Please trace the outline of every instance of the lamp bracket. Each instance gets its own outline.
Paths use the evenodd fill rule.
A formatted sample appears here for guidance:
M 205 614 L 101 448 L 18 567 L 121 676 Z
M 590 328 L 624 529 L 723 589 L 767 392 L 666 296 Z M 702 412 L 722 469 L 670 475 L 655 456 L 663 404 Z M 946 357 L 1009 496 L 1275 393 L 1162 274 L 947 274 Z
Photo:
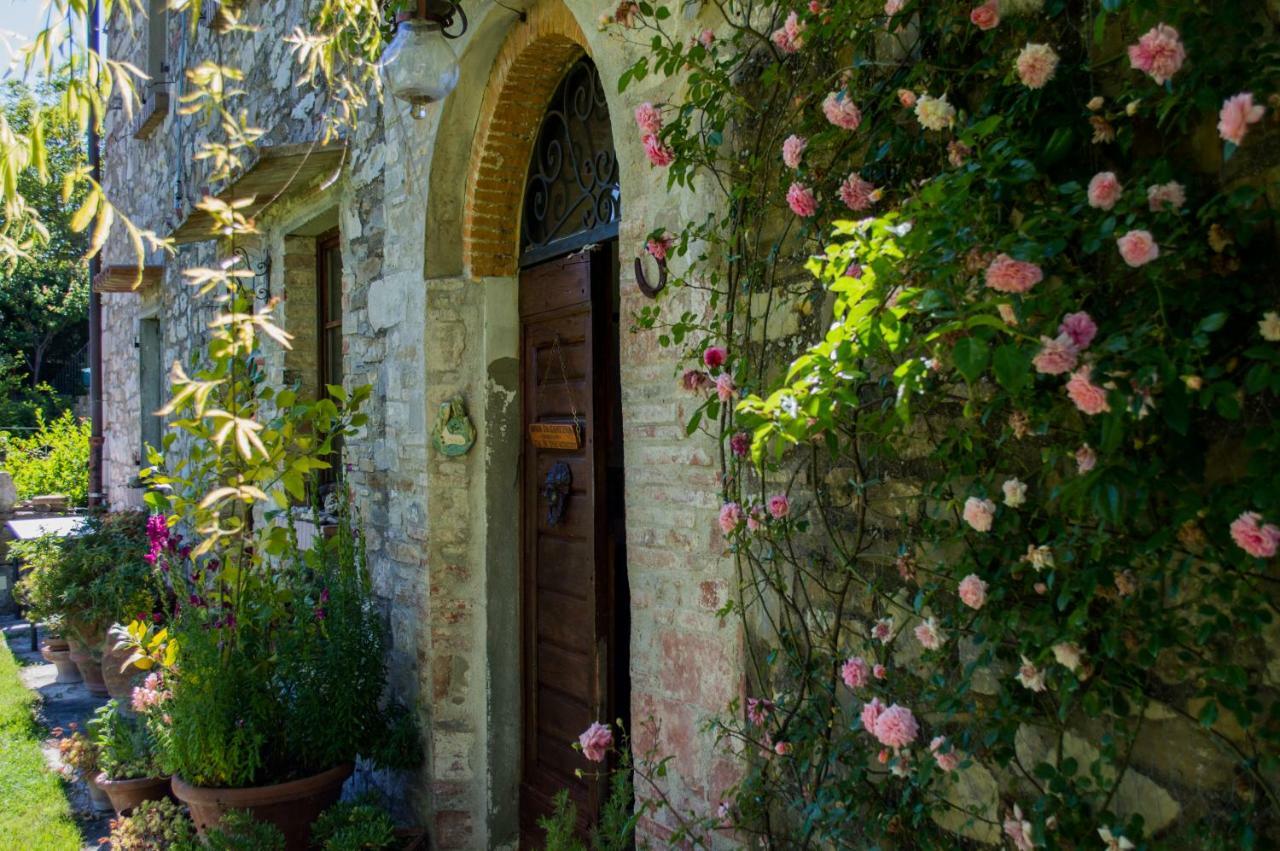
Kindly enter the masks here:
M 419 0 L 419 16 L 425 19 L 436 23 L 440 26 L 442 34 L 447 38 L 454 39 L 461 37 L 466 31 L 468 24 L 468 20 L 459 0 Z M 450 30 L 457 23 L 456 31 Z
M 269 254 L 264 253 L 261 259 L 255 262 L 251 259 L 247 249 L 238 246 L 231 254 L 237 260 L 237 264 L 250 272 L 252 276 L 252 284 L 255 296 L 259 300 L 265 302 L 270 299 L 270 273 L 271 263 Z

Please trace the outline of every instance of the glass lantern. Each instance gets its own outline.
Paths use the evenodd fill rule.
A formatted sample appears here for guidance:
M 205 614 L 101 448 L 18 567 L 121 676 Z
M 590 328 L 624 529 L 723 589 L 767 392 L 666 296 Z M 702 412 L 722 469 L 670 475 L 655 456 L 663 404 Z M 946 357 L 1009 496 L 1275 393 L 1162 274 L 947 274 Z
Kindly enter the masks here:
M 454 90 L 459 80 L 460 70 L 456 56 L 444 35 L 439 21 L 410 16 L 400 22 L 395 36 L 385 51 L 379 63 L 385 85 L 394 96 L 411 104 L 414 118 L 425 118 L 427 105 L 441 100 Z

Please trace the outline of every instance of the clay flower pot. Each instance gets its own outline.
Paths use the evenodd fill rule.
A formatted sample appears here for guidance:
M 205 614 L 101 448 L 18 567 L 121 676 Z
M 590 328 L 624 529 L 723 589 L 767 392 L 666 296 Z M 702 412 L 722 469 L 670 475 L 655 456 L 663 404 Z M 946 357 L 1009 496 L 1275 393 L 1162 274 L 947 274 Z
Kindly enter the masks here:
M 131 654 L 127 649 L 117 649 L 118 636 L 113 628 L 108 633 L 103 645 L 101 666 L 102 674 L 109 696 L 120 700 L 127 705 L 130 700 L 137 675 L 142 671 L 134 665 L 124 666 Z
M 145 801 L 162 799 L 170 796 L 170 780 L 169 776 L 121 780 L 109 780 L 104 772 L 97 775 L 94 782 L 108 797 L 111 805 L 118 816 L 127 815 L 136 807 Z
M 311 826 L 322 811 L 338 801 L 343 784 L 353 771 L 353 764 L 347 763 L 319 774 L 276 785 L 241 788 L 198 787 L 190 785 L 175 774 L 172 779 L 172 790 L 177 799 L 188 807 L 198 832 L 202 836 L 219 822 L 223 815 L 229 810 L 248 810 L 256 820 L 273 823 L 285 834 L 287 851 L 304 851 L 309 847 Z
M 57 671 L 55 683 L 61 684 L 78 683 L 82 681 L 82 677 L 75 662 L 71 658 L 71 654 L 67 641 L 59 639 L 50 639 L 45 641 L 41 648 L 41 655 L 46 661 L 55 665 Z
M 70 661 L 74 662 L 79 671 L 87 690 L 94 696 L 104 697 L 108 695 L 108 691 L 103 676 L 101 664 L 88 650 L 85 646 L 72 639 L 69 654 Z

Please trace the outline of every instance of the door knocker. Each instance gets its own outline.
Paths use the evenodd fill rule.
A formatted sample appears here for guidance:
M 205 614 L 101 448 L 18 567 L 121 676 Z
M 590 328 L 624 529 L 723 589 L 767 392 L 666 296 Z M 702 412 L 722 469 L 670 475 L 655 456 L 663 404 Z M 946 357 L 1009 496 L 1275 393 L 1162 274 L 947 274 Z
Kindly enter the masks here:
M 546 476 L 542 492 L 548 503 L 547 512 L 547 526 L 556 527 L 562 518 L 566 508 L 572 482 L 572 475 L 569 465 L 563 461 L 558 461 L 551 467 Z

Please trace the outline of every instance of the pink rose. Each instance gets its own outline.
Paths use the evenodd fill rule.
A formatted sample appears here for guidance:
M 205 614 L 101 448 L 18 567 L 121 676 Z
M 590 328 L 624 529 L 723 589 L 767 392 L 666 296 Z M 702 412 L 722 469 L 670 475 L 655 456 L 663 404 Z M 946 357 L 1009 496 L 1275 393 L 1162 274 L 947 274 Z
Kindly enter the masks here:
M 656 135 L 661 131 L 663 123 L 661 112 L 649 101 L 637 106 L 634 112 L 635 120 L 642 136 Z
M 691 369 L 683 374 L 681 381 L 683 389 L 690 392 L 700 392 L 709 388 L 712 384 L 712 379 L 704 371 Z
M 763 725 L 771 714 L 774 708 L 773 702 L 767 699 L 751 697 L 747 702 L 747 715 L 752 724 L 759 726 Z
M 770 515 L 775 519 L 781 519 L 786 517 L 789 513 L 789 502 L 786 494 L 777 494 L 768 498 L 767 507 Z
M 860 717 L 864 729 L 870 734 L 875 735 L 875 729 L 877 721 L 885 709 L 884 705 L 880 702 L 878 698 L 875 698 L 863 705 Z
M 903 88 L 898 90 L 897 95 L 900 104 L 906 108 L 913 108 L 917 102 L 917 94 L 911 90 Z
M 862 119 L 861 111 L 845 91 L 831 92 L 823 100 L 823 110 L 826 117 L 831 124 L 851 131 L 858 129 Z
M 1105 389 L 1095 384 L 1091 379 L 1091 366 L 1086 364 L 1073 372 L 1066 386 L 1066 392 L 1079 410 L 1087 415 L 1093 416 L 1110 410 Z
M 722 373 L 715 381 L 717 395 L 722 403 L 727 403 L 733 400 L 736 394 L 736 390 L 731 376 L 727 373 Z
M 587 730 L 580 735 L 579 740 L 584 756 L 594 762 L 603 762 L 613 741 L 611 728 L 594 721 Z
M 780 756 L 785 756 L 791 752 L 791 745 L 785 741 L 779 741 L 774 746 L 774 752 Z
M 981 609 L 985 603 L 988 584 L 975 574 L 969 574 L 960 581 L 958 588 L 958 593 L 961 600 L 965 605 L 975 610 Z
M 708 28 L 703 30 L 700 34 L 698 38 L 699 43 L 705 48 L 710 48 L 715 40 L 715 36 L 714 31 Z
M 674 243 L 674 239 L 670 235 L 664 234 L 662 236 L 649 239 L 646 244 L 646 251 L 658 261 L 663 262 L 668 258 L 670 250 Z
M 1086 443 L 1080 446 L 1075 453 L 1075 458 L 1077 465 L 1078 474 L 1084 474 L 1094 469 L 1097 461 L 1097 456 L 1095 450 Z
M 861 177 L 859 173 L 853 171 L 842 184 L 839 191 L 840 198 L 848 208 L 854 211 L 863 211 L 870 207 L 878 197 L 878 191 L 875 186 Z
M 1032 44 L 1028 43 L 1017 57 L 1015 65 L 1020 81 L 1029 89 L 1040 89 L 1054 77 L 1059 58 L 1055 51 L 1048 44 Z
M 731 436 L 730 441 L 730 447 L 733 455 L 739 457 L 745 457 L 749 454 L 752 444 L 752 439 L 750 434 L 746 432 L 738 432 Z
M 1153 212 L 1158 212 L 1170 210 L 1176 211 L 1184 205 L 1186 200 L 1185 187 L 1176 181 L 1172 181 L 1164 184 L 1158 184 L 1148 187 L 1147 193 L 1149 208 Z
M 1055 375 L 1069 372 L 1077 365 L 1078 353 L 1075 343 L 1068 334 L 1062 333 L 1056 338 L 1041 337 L 1041 348 L 1032 360 L 1037 372 L 1043 374 Z
M 1230 524 L 1230 534 L 1235 543 L 1248 554 L 1256 558 L 1270 559 L 1275 555 L 1280 544 L 1280 527 L 1269 523 L 1263 525 L 1261 516 L 1258 512 L 1245 511 Z
M 743 520 L 743 514 L 740 504 L 733 502 L 729 502 L 724 504 L 720 510 L 718 520 L 720 528 L 725 535 L 732 534 L 741 524 Z
M 1254 104 L 1252 93 L 1246 92 L 1231 97 L 1224 101 L 1220 113 L 1220 119 L 1217 126 L 1221 138 L 1238 146 L 1242 143 L 1249 125 L 1259 122 L 1265 113 L 1265 108 L 1261 105 Z
M 930 750 L 933 755 L 938 766 L 945 772 L 951 772 L 959 766 L 961 759 L 959 754 L 953 747 L 949 746 L 946 737 L 938 736 L 930 741 Z
M 913 631 L 917 640 L 926 650 L 937 650 L 945 643 L 946 635 L 937 625 L 934 618 L 930 617 L 916 626 Z
M 1096 325 L 1088 313 L 1081 311 L 1065 315 L 1059 327 L 1059 333 L 1067 335 L 1078 350 L 1082 351 L 1088 348 L 1098 332 Z
M 886 678 L 887 674 L 886 667 L 882 664 L 877 664 L 873 666 L 872 673 L 874 678 L 878 680 L 882 680 Z
M 972 9 L 970 15 L 971 22 L 981 30 L 986 31 L 993 29 L 1000 23 L 998 0 L 988 0 L 984 3 Z
M 804 26 L 800 23 L 796 12 L 792 11 L 788 16 L 783 25 L 771 35 L 771 39 L 775 46 L 784 54 L 792 54 L 798 51 L 803 45 L 803 36 Z
M 1100 172 L 1091 179 L 1088 185 L 1087 195 L 1090 206 L 1104 210 L 1111 210 L 1121 197 L 1123 189 L 1116 176 L 1113 172 Z
M 1005 254 L 999 254 L 991 263 L 985 273 L 985 282 L 987 287 L 1003 292 L 1012 293 L 1024 293 L 1043 280 L 1043 271 L 1035 264 L 1014 259 Z
M 675 159 L 674 151 L 668 146 L 661 142 L 657 136 L 653 134 L 643 136 L 643 143 L 646 155 L 653 166 L 662 167 L 669 166 Z
M 792 133 L 784 142 L 782 148 L 782 156 L 784 163 L 788 168 L 795 169 L 799 167 L 802 156 L 807 147 L 808 143 L 806 139 Z
M 963 510 L 963 519 L 976 531 L 984 533 L 991 530 L 996 508 L 995 504 L 989 500 L 971 496 L 966 500 Z
M 851 689 L 864 687 L 869 681 L 870 669 L 868 664 L 862 657 L 852 657 L 843 664 L 841 671 L 842 678 L 847 687 Z
M 896 749 L 908 746 L 914 741 L 919 732 L 918 723 L 908 708 L 894 704 L 879 713 L 875 723 L 874 735 L 883 745 Z
M 878 620 L 873 626 L 871 630 L 871 637 L 879 641 L 883 644 L 887 644 L 892 639 L 893 631 L 893 622 L 892 617 L 886 617 Z
M 1128 265 L 1135 268 L 1143 266 L 1159 257 L 1159 249 L 1151 233 L 1145 230 L 1131 230 L 1117 240 L 1117 244 L 1122 257 Z
M 802 217 L 812 217 L 816 212 L 816 199 L 811 189 L 799 183 L 792 183 L 787 194 L 787 203 L 795 215 Z
M 717 368 L 721 366 L 726 362 L 727 356 L 727 352 L 724 347 L 716 346 L 709 346 L 703 353 L 703 361 L 706 366 L 712 368 Z
M 1129 46 L 1128 53 L 1132 68 L 1146 72 L 1157 84 L 1162 85 L 1179 71 L 1186 58 L 1186 52 L 1178 33 L 1174 28 L 1161 23 L 1140 37 L 1137 44 Z

